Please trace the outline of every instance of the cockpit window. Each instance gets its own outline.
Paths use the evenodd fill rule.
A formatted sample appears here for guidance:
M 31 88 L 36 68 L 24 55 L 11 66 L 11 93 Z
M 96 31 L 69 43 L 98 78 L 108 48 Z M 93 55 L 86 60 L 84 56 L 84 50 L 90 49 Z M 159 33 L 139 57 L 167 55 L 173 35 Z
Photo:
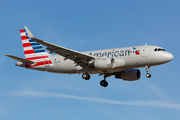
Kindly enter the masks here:
M 167 51 L 165 49 L 161 48 L 155 48 L 154 51 Z

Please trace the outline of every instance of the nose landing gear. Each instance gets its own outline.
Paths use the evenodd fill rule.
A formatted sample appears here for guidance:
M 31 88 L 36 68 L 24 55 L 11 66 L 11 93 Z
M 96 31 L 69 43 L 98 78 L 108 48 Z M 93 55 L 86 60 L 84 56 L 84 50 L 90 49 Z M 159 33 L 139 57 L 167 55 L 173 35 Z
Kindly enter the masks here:
M 151 74 L 148 72 L 150 71 L 149 68 L 151 66 L 145 66 L 147 74 L 146 75 L 147 78 L 151 78 Z
M 151 76 L 151 74 L 147 73 L 146 76 L 148 78 L 152 77 Z

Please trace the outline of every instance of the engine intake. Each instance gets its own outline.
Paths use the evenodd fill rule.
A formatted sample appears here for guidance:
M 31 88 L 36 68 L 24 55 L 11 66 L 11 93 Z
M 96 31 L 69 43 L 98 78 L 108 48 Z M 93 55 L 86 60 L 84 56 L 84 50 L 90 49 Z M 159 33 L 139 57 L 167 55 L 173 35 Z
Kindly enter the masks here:
M 98 58 L 94 60 L 94 65 L 96 69 L 105 69 L 114 68 L 115 66 L 115 62 L 114 58 Z
M 141 76 L 141 73 L 139 69 L 129 69 L 124 71 L 123 71 L 119 74 L 115 75 L 115 78 L 120 79 L 122 79 L 126 81 L 132 81 L 139 80 Z

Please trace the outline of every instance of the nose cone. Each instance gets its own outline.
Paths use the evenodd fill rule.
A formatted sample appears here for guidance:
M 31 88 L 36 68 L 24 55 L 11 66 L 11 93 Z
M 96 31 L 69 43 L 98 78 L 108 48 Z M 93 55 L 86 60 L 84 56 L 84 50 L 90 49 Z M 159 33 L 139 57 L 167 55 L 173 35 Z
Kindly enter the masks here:
M 154 64 L 163 64 L 169 62 L 174 58 L 172 54 L 168 52 L 163 51 L 159 51 L 159 52 L 156 53 L 158 54 L 154 54 L 154 59 L 155 57 Z M 153 57 L 152 56 L 152 58 L 153 58 Z
M 168 62 L 172 60 L 174 57 L 171 53 L 167 53 L 166 58 Z
M 165 62 L 169 62 L 173 59 L 173 55 L 171 53 L 167 52 L 166 52 L 162 54 L 161 55 L 161 59 Z

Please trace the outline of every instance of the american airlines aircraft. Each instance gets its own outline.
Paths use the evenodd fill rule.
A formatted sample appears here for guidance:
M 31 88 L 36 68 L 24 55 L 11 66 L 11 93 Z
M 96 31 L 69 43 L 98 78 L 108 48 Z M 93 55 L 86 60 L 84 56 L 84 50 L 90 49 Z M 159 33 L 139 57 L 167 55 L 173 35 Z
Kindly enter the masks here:
M 173 55 L 161 47 L 157 46 L 148 45 L 127 47 L 101 50 L 81 52 L 79 52 L 59 46 L 39 39 L 33 36 L 29 29 L 25 25 L 25 29 L 20 30 L 20 33 L 22 41 L 25 57 L 25 59 L 10 55 L 5 55 L 11 58 L 17 60 L 16 66 L 24 67 L 25 68 L 43 71 L 56 73 L 71 74 L 78 74 L 82 73 L 82 78 L 86 80 L 90 80 L 90 74 L 99 74 L 99 76 L 104 75 L 104 79 L 100 83 L 101 86 L 106 87 L 108 86 L 108 81 L 107 83 L 106 78 L 114 75 L 118 79 L 122 79 L 128 81 L 134 81 L 140 79 L 141 73 L 137 68 L 141 67 L 145 67 L 147 72 L 146 77 L 149 78 L 151 77 L 149 70 L 150 67 L 166 63 L 173 59 Z M 46 46 L 49 53 L 42 46 Z M 50 54 L 52 53 L 57 53 L 54 55 Z

